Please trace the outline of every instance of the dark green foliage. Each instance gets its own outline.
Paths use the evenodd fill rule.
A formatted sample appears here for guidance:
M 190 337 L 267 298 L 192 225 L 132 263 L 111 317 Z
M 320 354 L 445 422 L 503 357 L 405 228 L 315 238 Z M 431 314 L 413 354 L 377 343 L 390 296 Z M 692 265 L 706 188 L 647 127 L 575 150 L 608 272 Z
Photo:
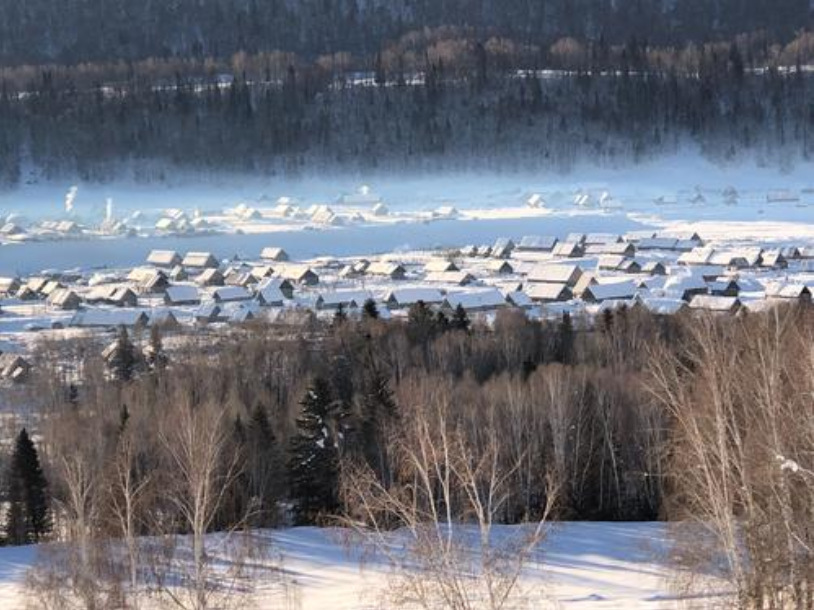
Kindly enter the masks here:
M 341 327 L 345 323 L 347 322 L 348 318 L 344 305 L 340 303 L 337 308 L 334 314 L 332 322 L 332 326 L 335 328 Z
M 38 453 L 26 430 L 22 429 L 16 439 L 14 450 L 6 477 L 5 499 L 8 505 L 4 530 L 6 543 L 14 545 L 19 545 L 38 542 L 51 530 L 51 522 L 46 480 L 40 464 Z
M 334 513 L 339 506 L 338 489 L 339 461 L 339 403 L 334 398 L 329 384 L 324 378 L 316 377 L 301 402 L 302 411 L 297 421 L 297 431 L 291 442 L 291 454 L 289 465 L 291 497 L 295 504 L 294 512 L 297 524 L 315 524 L 320 517 Z
M 446 25 L 448 30 L 471 28 L 483 41 L 493 35 L 545 45 L 565 36 L 601 41 L 591 46 L 624 45 L 633 68 L 641 61 L 643 44 L 636 41 L 645 35 L 651 45 L 679 40 L 698 42 L 755 31 L 765 34 L 769 45 L 811 25 L 812 10 L 807 0 L 677 0 L 669 3 L 662 0 L 478 0 L 412 1 L 302 0 L 294 3 L 281 0 L 201 2 L 197 0 L 175 0 L 171 2 L 131 2 L 127 0 L 87 0 L 79 4 L 57 0 L 27 0 L 23 6 L 10 0 L 0 3 L 0 55 L 8 63 L 77 63 L 90 60 L 121 61 L 127 62 L 152 56 L 228 57 L 240 51 L 290 51 L 309 58 L 344 50 L 355 55 L 367 53 L 377 84 L 385 78 L 380 49 L 409 33 Z M 471 58 L 479 84 L 487 80 L 487 68 L 482 44 L 478 43 Z
M 364 319 L 372 319 L 370 320 L 378 319 L 380 316 L 376 303 L 373 299 L 367 299 L 364 303 L 362 313 Z
M 137 372 L 140 360 L 140 355 L 136 347 L 132 342 L 126 328 L 123 326 L 119 329 L 114 349 L 108 359 L 108 366 L 111 376 L 116 380 L 123 383 L 132 381 Z
M 246 475 L 248 492 L 252 500 L 251 521 L 257 526 L 270 526 L 276 522 L 276 505 L 281 489 L 280 482 L 284 480 L 283 466 L 278 445 L 266 409 L 259 403 L 252 412 L 245 429 Z
M 470 321 L 467 313 L 463 306 L 459 303 L 454 312 L 450 325 L 452 329 L 463 331 L 468 331 L 470 327 Z
M 151 370 L 156 371 L 163 370 L 167 365 L 169 361 L 168 357 L 164 349 L 160 330 L 158 326 L 153 326 L 150 330 L 150 335 L 149 344 L 147 350 L 147 363 Z
M 365 458 L 370 466 L 374 469 L 382 480 L 389 480 L 391 476 L 387 454 L 387 435 L 392 426 L 399 420 L 399 415 L 395 401 L 387 379 L 381 372 L 372 367 L 365 380 L 364 389 L 361 399 L 361 430 L 359 436 Z
M 574 332 L 572 318 L 568 312 L 564 312 L 558 326 L 556 335 L 554 361 L 564 364 L 568 364 L 572 363 L 574 354 Z
M 438 326 L 438 322 L 431 309 L 422 301 L 420 300 L 409 307 L 408 313 L 407 334 L 411 341 L 416 344 L 426 344 L 435 334 Z

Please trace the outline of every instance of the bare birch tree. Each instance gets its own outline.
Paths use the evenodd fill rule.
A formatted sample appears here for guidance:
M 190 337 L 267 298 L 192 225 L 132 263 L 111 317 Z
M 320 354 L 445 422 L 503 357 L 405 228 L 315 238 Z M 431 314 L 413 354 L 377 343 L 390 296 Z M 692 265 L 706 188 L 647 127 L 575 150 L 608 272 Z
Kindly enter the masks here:
M 386 558 L 393 569 L 394 581 L 387 594 L 389 602 L 399 607 L 502 610 L 515 607 L 522 598 L 520 579 L 547 533 L 547 518 L 555 494 L 551 489 L 540 519 L 513 530 L 495 531 L 498 518 L 510 494 L 507 484 L 516 471 L 517 464 L 506 464 L 494 428 L 485 431 L 476 438 L 467 434 L 460 422 L 452 422 L 446 401 L 439 401 L 432 407 L 416 409 L 413 420 L 392 440 L 396 479 L 394 483 L 383 483 L 368 466 L 347 465 L 344 472 L 344 498 L 350 510 L 343 520 L 377 554 Z

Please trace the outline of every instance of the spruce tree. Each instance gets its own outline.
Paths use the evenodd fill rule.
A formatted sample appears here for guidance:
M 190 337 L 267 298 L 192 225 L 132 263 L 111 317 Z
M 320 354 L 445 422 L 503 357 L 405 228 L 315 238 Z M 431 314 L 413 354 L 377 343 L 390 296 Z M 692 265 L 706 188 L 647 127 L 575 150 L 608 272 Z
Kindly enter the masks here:
M 574 346 L 574 335 L 572 319 L 568 312 L 564 312 L 557 330 L 556 344 L 555 349 L 554 360 L 563 364 L 568 364 L 572 362 Z
M 17 437 L 6 481 L 6 501 L 8 505 L 5 527 L 5 537 L 8 544 L 18 545 L 38 542 L 50 531 L 51 523 L 47 492 L 47 483 L 41 467 L 37 451 L 26 430 L 22 429 Z
M 387 378 L 374 366 L 367 377 L 361 402 L 362 417 L 360 435 L 360 442 L 367 462 L 379 475 L 382 480 L 390 480 L 390 476 L 387 453 L 387 429 L 398 420 L 399 414 Z
M 419 344 L 426 343 L 433 335 L 437 326 L 437 322 L 434 317 L 432 310 L 422 301 L 420 300 L 410 306 L 408 312 L 407 333 L 410 340 L 414 343 Z
M 470 321 L 464 307 L 459 303 L 455 310 L 450 325 L 454 330 L 468 331 L 470 327 Z
M 380 316 L 377 306 L 374 300 L 369 297 L 364 303 L 362 313 L 364 319 L 378 319 Z
M 281 475 L 279 454 L 274 433 L 266 409 L 258 403 L 252 411 L 245 429 L 246 464 L 248 489 L 255 507 L 256 514 L 254 520 L 258 526 L 272 526 L 275 518 L 275 507 L 280 487 Z
M 332 322 L 332 326 L 335 328 L 341 327 L 348 319 L 347 313 L 346 313 L 344 305 L 340 303 L 337 308 L 334 314 Z
M 312 383 L 301 402 L 302 412 L 297 421 L 297 432 L 291 441 L 291 455 L 289 467 L 291 495 L 295 505 L 295 517 L 298 524 L 314 524 L 321 515 L 334 513 L 339 507 L 338 492 L 339 452 L 337 433 L 337 419 L 338 403 L 334 400 L 329 383 L 325 379 L 318 377 Z
M 110 372 L 114 379 L 123 383 L 129 382 L 135 377 L 138 361 L 137 351 L 135 345 L 133 344 L 125 327 L 121 326 L 118 333 L 114 350 L 110 357 L 108 365 Z
M 163 343 L 159 327 L 153 326 L 150 331 L 150 336 L 148 350 L 147 363 L 153 371 L 164 369 L 168 362 L 168 357 L 163 347 Z

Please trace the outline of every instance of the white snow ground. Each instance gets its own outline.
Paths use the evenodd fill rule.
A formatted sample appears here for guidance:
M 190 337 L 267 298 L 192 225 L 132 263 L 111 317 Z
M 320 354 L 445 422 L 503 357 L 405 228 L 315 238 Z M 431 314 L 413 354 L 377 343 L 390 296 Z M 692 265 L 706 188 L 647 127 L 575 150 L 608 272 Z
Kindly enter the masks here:
M 674 580 L 668 560 L 670 545 L 665 524 L 656 523 L 565 523 L 556 525 L 543 547 L 541 568 L 530 571 L 524 582 L 527 591 L 540 586 L 532 607 L 575 610 L 626 609 L 710 608 L 722 600 L 719 594 L 684 596 L 674 592 L 671 584 Z M 387 567 L 371 561 L 360 563 L 347 552 L 340 532 L 313 528 L 296 528 L 258 533 L 261 538 L 281 560 L 278 565 L 284 569 L 289 586 L 288 595 L 298 599 L 302 610 L 363 610 L 379 608 L 382 587 L 388 586 Z M 35 547 L 0 548 L 0 608 L 11 610 L 24 607 L 25 594 L 22 583 L 26 571 L 36 559 Z M 257 582 L 262 607 L 283 608 L 280 589 L 269 577 L 269 582 Z

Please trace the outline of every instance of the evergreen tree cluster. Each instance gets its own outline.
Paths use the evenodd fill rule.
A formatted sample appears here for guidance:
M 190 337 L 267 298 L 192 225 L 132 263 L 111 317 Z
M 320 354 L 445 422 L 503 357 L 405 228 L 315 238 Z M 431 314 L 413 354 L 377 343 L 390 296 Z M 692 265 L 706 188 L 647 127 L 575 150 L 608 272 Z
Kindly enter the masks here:
M 105 59 L 125 61 L 149 57 L 224 57 L 240 51 L 252 52 L 282 49 L 310 56 L 340 52 L 371 53 L 381 48 L 383 42 L 432 27 L 468 27 L 483 35 L 509 36 L 525 42 L 556 39 L 564 36 L 601 38 L 614 44 L 645 35 L 657 43 L 700 42 L 761 30 L 780 40 L 811 24 L 813 6 L 806 0 L 545 0 L 297 0 L 174 0 L 170 2 L 134 2 L 125 0 L 4 0 L 0 1 L 0 57 L 5 63 L 83 62 Z
M 672 153 L 691 143 L 713 160 L 735 161 L 747 157 L 765 164 L 787 166 L 814 153 L 814 114 L 811 110 L 811 77 L 801 73 L 737 74 L 726 67 L 692 78 L 671 73 L 640 75 L 619 73 L 548 77 L 492 74 L 481 90 L 476 88 L 476 75 L 457 77 L 438 68 L 422 83 L 380 87 L 357 84 L 335 87 L 332 80 L 297 71 L 288 85 L 237 81 L 225 88 L 216 82 L 181 81 L 176 88 L 126 88 L 115 97 L 100 90 L 61 91 L 44 82 L 22 99 L 0 96 L 0 183 L 9 186 L 31 178 L 22 168 L 33 168 L 35 178 L 58 179 L 73 175 L 89 181 L 109 181 L 125 174 L 142 181 L 162 181 L 177 171 L 225 171 L 294 174 L 333 169 L 368 171 L 520 170 L 569 170 L 582 160 L 609 167 Z
M 51 520 L 46 479 L 41 466 L 37 450 L 24 427 L 17 436 L 4 481 L 4 499 L 7 506 L 4 521 L 4 540 L 6 544 L 20 545 L 38 542 L 51 531 Z

